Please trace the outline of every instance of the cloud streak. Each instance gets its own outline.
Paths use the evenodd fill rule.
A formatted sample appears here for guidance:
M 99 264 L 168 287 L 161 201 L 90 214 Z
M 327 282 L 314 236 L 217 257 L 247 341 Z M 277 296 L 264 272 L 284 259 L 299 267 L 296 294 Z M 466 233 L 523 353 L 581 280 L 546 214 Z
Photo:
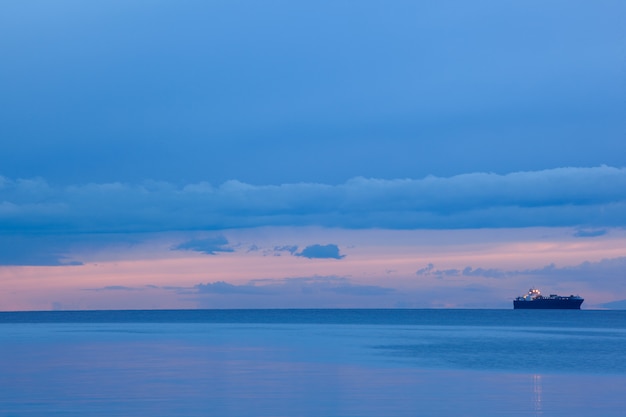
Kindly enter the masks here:
M 138 288 L 126 286 L 116 285 L 109 285 L 111 286 L 107 286 L 100 288 L 92 288 L 84 289 L 84 291 L 94 291 L 98 292 L 103 291 L 136 291 L 145 289 L 143 288 Z
M 231 284 L 223 281 L 195 285 L 194 290 L 199 294 L 236 295 L 284 295 L 297 294 L 307 296 L 323 293 L 333 293 L 340 296 L 373 296 L 386 295 L 395 292 L 393 288 L 371 285 L 364 285 L 351 282 L 348 278 L 336 276 L 315 276 L 311 277 L 299 277 L 279 279 L 257 279 L 242 285 Z
M 626 168 L 602 166 L 593 168 L 562 168 L 539 171 L 518 172 L 505 175 L 489 173 L 473 173 L 444 178 L 431 176 L 421 179 L 398 179 L 392 180 L 356 178 L 337 185 L 306 183 L 258 186 L 230 180 L 217 188 L 205 182 L 180 186 L 161 182 L 95 184 L 56 187 L 42 179 L 18 180 L 0 178 L 0 228 L 7 233 L 56 233 L 153 232 L 180 230 L 209 230 L 269 226 L 317 226 L 351 228 L 430 229 L 497 227 L 570 226 L 597 228 L 613 226 L 626 226 Z

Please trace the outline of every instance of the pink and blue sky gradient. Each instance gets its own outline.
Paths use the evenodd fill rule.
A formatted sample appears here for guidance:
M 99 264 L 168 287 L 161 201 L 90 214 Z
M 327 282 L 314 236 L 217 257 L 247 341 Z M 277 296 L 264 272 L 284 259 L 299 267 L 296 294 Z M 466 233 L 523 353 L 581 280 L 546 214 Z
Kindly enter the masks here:
M 424 3 L 411 1 L 268 2 L 60 1 L 3 2 L 0 6 L 0 216 L 0 310 L 186 308 L 511 308 L 511 300 L 535 285 L 547 293 L 578 294 L 586 299 L 583 308 L 626 308 L 626 110 L 624 1 L 533 1 L 510 4 L 494 1 Z

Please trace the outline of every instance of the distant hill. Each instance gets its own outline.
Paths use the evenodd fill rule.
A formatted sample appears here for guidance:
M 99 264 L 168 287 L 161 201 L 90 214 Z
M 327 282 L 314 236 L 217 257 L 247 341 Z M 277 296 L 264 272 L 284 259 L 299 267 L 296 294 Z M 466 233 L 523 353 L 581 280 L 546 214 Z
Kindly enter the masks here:
M 615 301 L 607 303 L 601 304 L 601 308 L 602 307 L 610 309 L 626 309 L 626 300 L 617 300 L 619 301 Z

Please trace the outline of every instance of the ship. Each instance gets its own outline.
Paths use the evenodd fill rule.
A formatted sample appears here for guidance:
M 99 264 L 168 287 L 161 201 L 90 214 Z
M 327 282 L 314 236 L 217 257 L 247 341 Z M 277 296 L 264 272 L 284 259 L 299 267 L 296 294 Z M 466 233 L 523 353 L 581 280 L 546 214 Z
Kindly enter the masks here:
M 514 309 L 580 309 L 584 299 L 577 295 L 563 296 L 552 294 L 548 296 L 543 296 L 538 289 L 532 287 L 526 295 L 515 298 L 513 302 Z

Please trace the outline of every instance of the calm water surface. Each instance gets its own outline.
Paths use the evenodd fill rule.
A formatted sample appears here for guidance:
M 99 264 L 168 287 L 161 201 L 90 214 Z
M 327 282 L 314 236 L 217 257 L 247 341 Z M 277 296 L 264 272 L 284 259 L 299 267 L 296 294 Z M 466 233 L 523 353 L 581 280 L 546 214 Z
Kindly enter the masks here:
M 221 311 L 152 311 L 0 313 L 0 416 L 429 416 L 623 416 L 626 403 L 626 311 L 406 310 L 225 310 Z

